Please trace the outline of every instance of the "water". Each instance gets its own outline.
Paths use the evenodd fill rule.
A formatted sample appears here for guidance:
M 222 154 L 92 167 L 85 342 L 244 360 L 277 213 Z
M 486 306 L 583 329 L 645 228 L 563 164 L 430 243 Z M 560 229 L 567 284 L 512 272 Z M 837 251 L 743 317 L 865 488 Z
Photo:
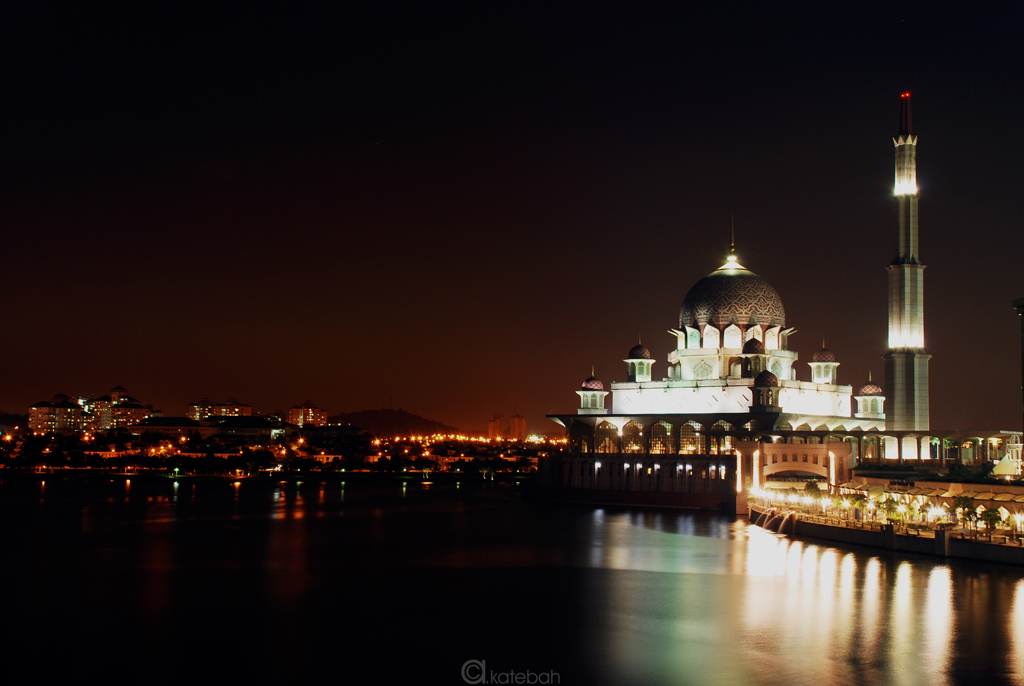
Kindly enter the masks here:
M 4 595 L 0 640 L 5 679 L 175 682 L 195 679 L 290 683 L 308 679 L 389 683 L 464 683 L 460 671 L 469 660 L 484 661 L 488 673 L 557 674 L 561 684 L 887 684 L 1024 683 L 1024 569 L 791 541 L 733 519 L 709 514 L 561 506 L 521 501 L 499 489 L 320 483 L 158 483 L 121 480 L 0 484 L 0 544 Z

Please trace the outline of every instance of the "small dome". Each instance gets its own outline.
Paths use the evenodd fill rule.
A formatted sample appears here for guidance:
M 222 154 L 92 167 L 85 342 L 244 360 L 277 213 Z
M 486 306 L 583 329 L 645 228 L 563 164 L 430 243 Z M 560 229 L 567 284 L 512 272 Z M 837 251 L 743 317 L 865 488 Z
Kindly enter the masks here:
M 603 383 L 597 378 L 594 376 L 592 376 L 583 382 L 582 387 L 583 390 L 590 390 L 603 391 L 604 387 Z
M 651 355 L 648 349 L 640 344 L 639 344 L 630 349 L 628 356 L 628 359 L 651 359 Z
M 877 385 L 869 382 L 860 388 L 858 395 L 863 396 L 882 396 L 884 391 Z
M 766 349 L 762 341 L 755 338 L 750 338 L 744 345 L 742 349 L 742 354 L 766 354 Z
M 775 374 L 766 370 L 761 372 L 754 378 L 754 387 L 778 387 L 778 380 Z
M 828 349 L 823 347 L 812 355 L 812 362 L 836 362 L 836 358 L 833 352 Z

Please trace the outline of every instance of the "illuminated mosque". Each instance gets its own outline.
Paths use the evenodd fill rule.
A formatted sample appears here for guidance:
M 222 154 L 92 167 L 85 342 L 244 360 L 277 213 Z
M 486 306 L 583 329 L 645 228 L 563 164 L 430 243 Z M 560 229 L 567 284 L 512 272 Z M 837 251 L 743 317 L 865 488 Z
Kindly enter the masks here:
M 690 506 L 713 506 L 775 478 L 815 476 L 835 488 L 852 478 L 851 468 L 859 461 L 946 460 L 949 443 L 963 446 L 959 435 L 929 430 L 928 355 L 924 348 L 923 271 L 919 258 L 916 158 L 917 136 L 913 134 L 909 92 L 901 95 L 900 128 L 895 143 L 896 250 L 888 271 L 888 349 L 884 355 L 887 396 L 870 378 L 857 389 L 839 383 L 840 360 L 823 345 L 808 361 L 810 381 L 801 380 L 799 357 L 789 344 L 797 329 L 787 325 L 782 299 L 768 281 L 741 265 L 733 247 L 724 263 L 692 286 L 682 302 L 677 326 L 669 330 L 676 343 L 665 359 L 666 370 L 656 378 L 656 362 L 649 349 L 638 343 L 625 355 L 626 380 L 605 384 L 593 374 L 578 388 L 579 406 L 574 414 L 548 415 L 565 428 L 572 455 L 548 461 L 542 473 L 542 484 L 564 488 L 602 491 L 604 502 L 616 502 L 614 495 L 628 493 L 621 501 L 637 504 L 678 503 L 682 493 Z M 977 458 L 991 459 L 993 437 L 977 438 Z M 992 431 L 1015 444 L 1019 461 L 1019 438 Z

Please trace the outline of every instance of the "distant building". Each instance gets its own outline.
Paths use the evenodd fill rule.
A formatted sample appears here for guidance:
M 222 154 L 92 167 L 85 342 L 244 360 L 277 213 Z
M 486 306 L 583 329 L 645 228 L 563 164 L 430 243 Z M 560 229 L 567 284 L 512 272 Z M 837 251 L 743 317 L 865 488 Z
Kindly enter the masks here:
M 492 439 L 497 438 L 503 438 L 503 426 L 502 415 L 495 414 L 488 424 L 488 437 Z
M 48 433 L 76 433 L 82 431 L 84 411 L 79 404 L 71 400 L 69 396 L 58 394 L 49 401 L 41 401 L 30 407 L 28 423 L 29 429 L 35 434 L 40 435 Z
M 223 403 L 212 403 L 209 398 L 203 398 L 200 402 L 189 405 L 186 411 L 187 418 L 197 421 L 201 421 L 210 417 L 252 417 L 252 409 L 249 405 L 241 403 L 232 397 Z
M 274 439 L 285 434 L 285 427 L 278 423 L 261 417 L 232 417 L 221 420 L 217 425 L 217 436 L 236 436 L 244 439 L 251 444 L 267 444 L 272 443 Z
M 30 410 L 29 428 L 38 434 L 54 431 L 64 433 L 73 433 L 85 431 L 104 431 L 133 425 L 147 418 L 161 413 L 150 406 L 144 406 L 136 399 L 130 396 L 124 387 L 117 386 L 104 395 L 72 398 L 62 394 L 55 396 L 52 401 L 45 401 L 35 404 Z
M 125 428 L 135 425 L 144 420 L 148 419 L 152 413 L 149 408 L 136 401 L 125 401 L 113 405 L 110 409 L 110 424 L 108 428 L 114 429 Z
M 527 436 L 525 418 L 519 415 L 515 415 L 511 417 L 510 426 L 510 438 L 514 440 L 525 441 Z
M 129 432 L 139 435 L 147 433 L 161 433 L 188 436 L 197 431 L 202 438 L 207 438 L 216 432 L 215 427 L 203 425 L 196 421 L 183 417 L 164 417 L 150 417 L 128 427 Z
M 287 422 L 298 427 L 313 426 L 317 427 L 324 426 L 327 421 L 327 413 L 323 410 L 312 403 L 308 401 L 300 406 L 293 406 L 288 412 Z
M 77 402 L 84 412 L 84 430 L 103 431 L 130 426 L 148 417 L 163 413 L 143 404 L 138 400 L 130 395 L 126 389 L 120 386 L 116 386 L 103 396 L 78 397 Z

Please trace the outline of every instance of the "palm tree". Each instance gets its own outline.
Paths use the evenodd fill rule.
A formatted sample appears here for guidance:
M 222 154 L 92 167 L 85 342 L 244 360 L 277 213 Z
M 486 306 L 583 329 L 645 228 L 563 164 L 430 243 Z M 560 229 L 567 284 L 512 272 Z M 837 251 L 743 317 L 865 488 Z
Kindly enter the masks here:
M 967 496 L 960 495 L 955 498 L 953 504 L 954 511 L 959 511 L 959 517 L 965 524 L 970 525 L 976 520 L 977 516 L 973 499 Z
M 1002 521 L 1002 517 L 998 510 L 993 508 L 986 508 L 979 518 L 984 521 L 987 530 L 990 536 L 995 531 L 996 525 Z

